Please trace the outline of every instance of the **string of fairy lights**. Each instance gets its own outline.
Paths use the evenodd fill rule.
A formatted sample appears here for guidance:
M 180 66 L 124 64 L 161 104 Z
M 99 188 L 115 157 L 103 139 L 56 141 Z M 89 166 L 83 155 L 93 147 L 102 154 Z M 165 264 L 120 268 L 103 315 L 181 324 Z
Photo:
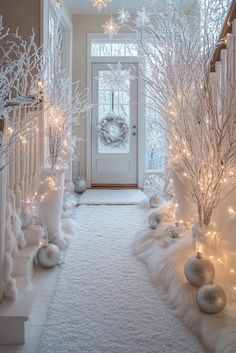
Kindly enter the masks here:
M 174 206 L 174 207 L 169 209 L 169 213 L 171 221 L 172 221 L 179 224 L 183 231 L 190 230 L 192 227 L 194 220 L 195 219 L 186 219 L 188 220 L 178 219 L 178 218 L 176 214 L 179 206 L 175 201 Z M 207 254 L 207 255 L 211 261 L 223 266 L 226 272 L 231 276 L 236 274 L 236 268 L 226 266 L 225 262 L 221 257 L 217 255 Z M 215 243 L 219 244 L 220 238 L 218 233 L 215 229 L 213 230 L 209 230 L 206 234 L 208 239 L 211 238 Z M 199 242 L 196 246 L 196 252 L 204 253 L 203 245 Z M 229 215 L 236 217 L 236 210 L 229 206 L 228 211 Z M 236 277 L 235 280 L 235 284 L 232 285 L 232 289 L 235 293 L 236 289 Z M 173 183 L 173 179 L 169 179 L 171 180 L 169 181 Z

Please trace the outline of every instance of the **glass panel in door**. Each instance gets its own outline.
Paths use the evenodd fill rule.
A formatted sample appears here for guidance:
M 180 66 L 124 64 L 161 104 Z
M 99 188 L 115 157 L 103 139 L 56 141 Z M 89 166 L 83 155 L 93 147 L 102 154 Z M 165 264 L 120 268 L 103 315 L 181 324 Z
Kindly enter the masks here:
M 130 79 L 125 79 L 122 85 L 116 88 L 112 87 L 112 85 L 105 81 L 109 70 L 99 70 L 98 75 L 98 122 L 105 118 L 108 114 L 119 116 L 125 120 L 130 128 Z M 130 153 L 130 135 L 126 143 L 118 147 L 108 146 L 103 144 L 101 140 L 98 137 L 98 153 Z M 109 129 L 109 134 L 113 135 L 117 135 L 117 129 L 114 125 Z

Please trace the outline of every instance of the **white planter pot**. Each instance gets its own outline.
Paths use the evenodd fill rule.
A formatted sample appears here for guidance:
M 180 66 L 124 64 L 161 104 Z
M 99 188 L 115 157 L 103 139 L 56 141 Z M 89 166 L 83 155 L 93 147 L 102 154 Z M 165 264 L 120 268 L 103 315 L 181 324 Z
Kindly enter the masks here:
M 4 168 L 0 173 L 0 301 L 2 300 L 3 296 L 3 267 L 5 251 L 5 227 L 6 207 L 6 193 L 7 173 L 7 168 Z
M 187 195 L 188 195 L 189 185 L 187 185 L 185 180 L 182 180 L 180 176 L 182 172 L 178 171 L 172 171 L 171 176 L 173 180 L 174 188 L 175 199 L 178 205 L 176 212 L 176 214 L 177 220 L 184 219 L 189 219 L 196 218 L 196 213 L 193 207 L 193 204 L 189 202 Z
M 49 241 L 57 245 L 61 250 L 65 250 L 68 246 L 68 242 L 63 233 L 61 229 L 61 218 L 63 202 L 64 190 L 65 172 L 65 168 L 57 169 L 43 168 L 40 175 L 40 186 L 38 194 L 39 194 L 40 212 L 42 222 L 44 227 L 48 234 Z

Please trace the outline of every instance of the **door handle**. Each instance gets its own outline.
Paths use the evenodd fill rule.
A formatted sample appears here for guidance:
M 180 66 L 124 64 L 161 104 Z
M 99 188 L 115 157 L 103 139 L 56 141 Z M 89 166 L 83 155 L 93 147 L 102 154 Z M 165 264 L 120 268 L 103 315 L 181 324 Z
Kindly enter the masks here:
M 136 134 L 137 133 L 133 132 L 133 136 L 136 136 Z
M 133 125 L 133 128 L 136 128 L 136 125 Z

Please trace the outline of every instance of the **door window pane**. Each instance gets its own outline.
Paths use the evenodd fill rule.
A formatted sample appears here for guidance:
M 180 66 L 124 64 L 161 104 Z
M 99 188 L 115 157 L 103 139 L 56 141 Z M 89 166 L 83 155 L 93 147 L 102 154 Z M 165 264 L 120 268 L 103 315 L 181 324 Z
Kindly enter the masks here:
M 130 127 L 130 82 L 128 79 L 124 84 L 124 88 L 120 87 L 114 90 L 109 83 L 104 84 L 102 79 L 106 74 L 108 70 L 100 70 L 98 76 L 98 122 L 105 118 L 109 114 L 113 114 L 122 117 Z M 127 142 L 118 147 L 110 146 L 104 144 L 98 136 L 98 153 L 130 153 L 130 136 L 128 136 Z M 118 127 L 111 124 L 108 128 L 108 133 L 113 136 L 120 132 Z

